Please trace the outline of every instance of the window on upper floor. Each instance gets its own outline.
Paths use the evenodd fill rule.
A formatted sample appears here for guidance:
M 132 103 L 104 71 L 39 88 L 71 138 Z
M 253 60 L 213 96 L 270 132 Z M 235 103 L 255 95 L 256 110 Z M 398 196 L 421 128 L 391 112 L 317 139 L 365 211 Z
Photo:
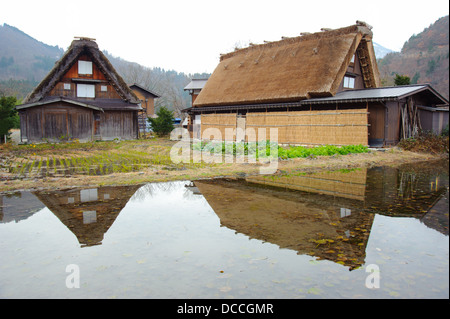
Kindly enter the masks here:
M 346 88 L 355 88 L 355 78 L 353 77 L 348 76 L 344 76 L 343 87 Z
M 77 97 L 95 98 L 95 85 L 85 84 L 77 84 Z
M 92 62 L 79 60 L 78 63 L 78 74 L 83 75 L 92 75 L 93 71 Z

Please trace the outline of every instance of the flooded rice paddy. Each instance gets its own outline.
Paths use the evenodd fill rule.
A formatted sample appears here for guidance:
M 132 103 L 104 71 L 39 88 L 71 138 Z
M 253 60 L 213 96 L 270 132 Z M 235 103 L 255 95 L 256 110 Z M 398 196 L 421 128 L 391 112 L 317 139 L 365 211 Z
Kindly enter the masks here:
M 0 197 L 0 298 L 411 298 L 449 298 L 448 179 L 448 161 L 441 163 L 418 164 L 389 168 L 366 168 L 309 174 L 299 173 L 271 176 L 251 176 L 241 179 L 221 179 L 156 183 L 134 186 L 114 186 L 84 189 L 77 188 L 52 191 L 20 192 Z

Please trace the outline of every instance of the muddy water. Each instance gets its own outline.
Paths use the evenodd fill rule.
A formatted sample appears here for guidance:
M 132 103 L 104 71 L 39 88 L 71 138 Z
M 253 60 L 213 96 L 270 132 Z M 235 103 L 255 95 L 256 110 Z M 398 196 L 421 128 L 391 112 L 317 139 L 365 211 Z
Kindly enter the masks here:
M 104 187 L 87 189 L 69 189 L 52 192 L 20 192 L 0 198 L 0 298 L 449 298 L 448 183 L 448 161 L 441 163 L 418 164 L 393 168 L 356 169 L 312 174 L 293 173 L 286 175 L 249 177 L 239 180 L 225 179 L 144 184 L 139 186 Z

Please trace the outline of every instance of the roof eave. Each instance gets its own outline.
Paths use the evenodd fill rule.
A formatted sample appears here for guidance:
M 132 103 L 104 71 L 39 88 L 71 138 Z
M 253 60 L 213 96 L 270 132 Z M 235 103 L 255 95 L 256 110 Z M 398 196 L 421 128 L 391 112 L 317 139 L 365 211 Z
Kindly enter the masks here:
M 91 109 L 98 111 L 104 112 L 105 111 L 101 108 L 88 104 L 77 101 L 66 99 L 60 97 L 58 98 L 49 100 L 41 101 L 30 103 L 28 103 L 16 106 L 16 109 L 19 110 L 25 109 L 33 107 L 45 105 L 54 103 L 59 102 L 64 102 L 75 105 Z

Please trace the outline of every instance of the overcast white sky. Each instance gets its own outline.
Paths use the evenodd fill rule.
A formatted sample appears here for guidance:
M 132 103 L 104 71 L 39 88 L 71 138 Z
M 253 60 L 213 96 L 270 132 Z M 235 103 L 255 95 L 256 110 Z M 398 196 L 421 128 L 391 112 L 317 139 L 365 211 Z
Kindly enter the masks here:
M 75 35 L 95 38 L 101 50 L 106 50 L 115 56 L 150 67 L 156 67 L 188 73 L 203 72 L 211 73 L 218 63 L 220 54 L 232 51 L 236 44 L 261 43 L 265 40 L 279 40 L 283 36 L 296 36 L 303 32 L 317 32 L 323 27 L 336 28 L 352 25 L 359 19 L 373 25 L 374 41 L 390 49 L 399 51 L 412 34 L 417 34 L 441 17 L 449 14 L 449 4 L 447 0 L 379 0 L 371 1 L 351 0 L 317 0 L 313 1 L 287 0 L 183 0 L 161 0 L 157 1 L 129 0 L 79 0 L 75 1 L 47 0 L 0 0 L 0 24 L 6 23 L 16 27 L 36 39 L 50 45 L 57 45 L 66 50 Z

